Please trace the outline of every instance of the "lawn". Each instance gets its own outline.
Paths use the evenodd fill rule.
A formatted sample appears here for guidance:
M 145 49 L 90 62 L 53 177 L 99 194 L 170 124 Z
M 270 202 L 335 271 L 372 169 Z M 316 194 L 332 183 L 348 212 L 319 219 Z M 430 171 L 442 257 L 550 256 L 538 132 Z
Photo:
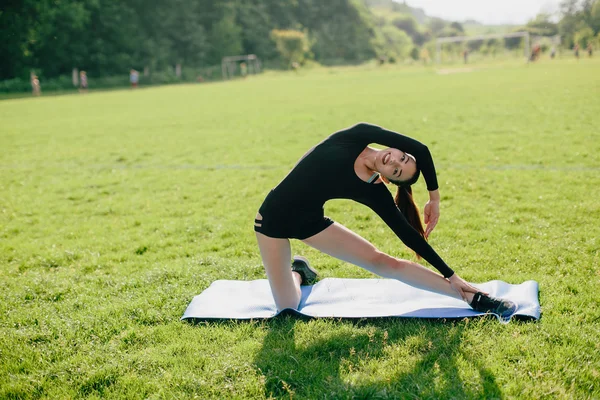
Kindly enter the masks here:
M 600 398 L 600 59 L 584 59 L 530 64 L 479 65 L 468 72 L 438 74 L 433 67 L 363 67 L 319 69 L 300 73 L 269 73 L 244 80 L 0 101 L 0 399 L 110 398 L 133 399 L 208 398 Z M 513 284 L 534 279 L 540 284 L 541 321 L 501 324 L 490 318 L 443 321 L 388 319 L 354 321 L 281 319 L 246 322 L 225 321 L 192 325 L 179 320 L 190 300 L 217 279 L 266 279 L 252 228 L 254 216 L 263 199 L 306 150 L 332 132 L 363 120 L 411 135 L 429 145 L 436 163 L 442 198 L 441 219 L 429 242 L 464 279 L 476 282 L 500 279 Z M 396 257 L 414 259 L 413 255 L 371 211 L 356 203 L 338 200 L 327 203 L 325 213 Z M 318 253 L 295 240 L 292 251 L 307 256 L 324 277 L 373 277 L 369 272 Z M 423 181 L 414 189 L 421 207 L 427 198 Z

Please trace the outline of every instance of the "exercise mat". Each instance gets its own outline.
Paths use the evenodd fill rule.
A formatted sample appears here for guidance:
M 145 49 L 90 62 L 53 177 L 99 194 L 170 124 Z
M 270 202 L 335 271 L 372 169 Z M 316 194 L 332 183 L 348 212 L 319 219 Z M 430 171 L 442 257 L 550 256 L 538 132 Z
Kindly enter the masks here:
M 302 286 L 302 298 L 297 310 L 290 311 L 307 317 L 350 318 L 364 318 L 397 317 L 439 319 L 473 317 L 484 314 L 471 309 L 464 301 L 416 288 L 396 280 L 388 279 L 358 279 L 326 278 L 311 286 Z M 200 294 L 194 297 L 181 319 L 191 321 L 198 321 L 218 319 L 264 319 L 273 317 L 287 310 L 277 312 L 268 281 L 264 279 L 251 281 L 219 280 L 214 282 Z M 538 296 L 538 283 L 532 280 L 517 284 L 511 284 L 501 281 L 496 280 L 472 285 L 491 295 L 508 299 L 516 303 L 518 307 L 513 318 L 539 320 L 541 312 Z

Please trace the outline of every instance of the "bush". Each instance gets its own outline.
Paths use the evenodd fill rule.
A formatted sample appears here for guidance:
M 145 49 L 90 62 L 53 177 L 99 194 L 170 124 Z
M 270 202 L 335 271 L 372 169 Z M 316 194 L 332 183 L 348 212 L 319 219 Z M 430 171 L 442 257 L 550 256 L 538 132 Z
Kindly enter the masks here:
M 32 90 L 31 85 L 29 81 L 18 78 L 8 80 L 0 81 L 0 93 L 12 93 L 27 92 Z
M 413 47 L 410 53 L 410 57 L 414 60 L 416 61 L 419 60 L 420 53 L 418 48 L 417 47 Z
M 180 81 L 180 79 L 176 77 L 175 73 L 171 69 L 166 71 L 154 72 L 148 77 L 140 76 L 139 84 L 141 85 L 148 84 L 152 85 L 161 84 L 167 84 L 176 83 Z
M 169 84 L 186 82 L 212 81 L 221 79 L 221 70 L 220 66 L 198 67 L 182 67 L 182 78 L 177 78 L 173 69 L 153 72 L 147 77 L 140 73 L 139 82 L 141 86 Z M 88 75 L 88 86 L 90 90 L 128 87 L 130 83 L 128 74 L 114 76 L 96 77 Z M 56 91 L 75 90 L 72 81 L 72 77 L 66 75 L 53 78 L 45 78 L 40 75 L 40 81 L 42 92 L 49 91 Z M 19 93 L 30 92 L 32 89 L 29 79 L 15 78 L 8 80 L 0 81 L 0 93 Z
M 309 49 L 309 42 L 305 33 L 300 31 L 292 30 L 278 30 L 276 29 L 271 31 L 271 39 L 276 43 L 276 47 L 282 59 L 286 65 L 291 66 L 293 62 L 302 63 L 308 55 Z
M 60 76 L 60 77 L 49 79 L 45 81 L 40 77 L 40 83 L 42 91 L 56 91 L 72 89 L 74 88 L 71 76 Z
M 588 26 L 584 24 L 575 34 L 574 39 L 575 43 L 579 45 L 583 50 L 587 47 L 589 43 L 593 43 L 594 39 L 594 31 Z
M 88 76 L 88 85 L 90 89 L 99 88 L 111 88 L 127 86 L 129 85 L 129 77 L 126 75 L 119 75 L 117 76 L 112 76 L 102 77 L 96 78 Z

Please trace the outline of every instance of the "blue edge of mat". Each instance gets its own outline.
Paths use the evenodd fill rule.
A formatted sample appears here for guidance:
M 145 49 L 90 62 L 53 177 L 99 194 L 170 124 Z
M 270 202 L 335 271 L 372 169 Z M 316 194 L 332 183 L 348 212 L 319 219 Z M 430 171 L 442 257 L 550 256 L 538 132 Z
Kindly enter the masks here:
M 486 314 L 474 311 L 462 301 L 446 296 L 413 287 L 396 280 L 388 279 L 360 279 L 326 278 L 311 286 L 302 286 L 302 297 L 298 310 L 287 309 L 277 312 L 267 279 L 248 281 L 220 280 L 214 282 L 200 294 L 194 297 L 181 319 L 193 322 L 212 320 L 247 319 L 266 319 L 281 315 L 295 315 L 299 317 L 356 319 L 393 317 L 399 318 L 452 319 L 481 316 Z M 539 291 L 538 283 L 532 280 L 517 284 L 511 284 L 501 281 L 496 280 L 472 285 L 494 296 L 508 299 L 519 305 L 512 317 L 519 320 L 539 320 L 542 315 L 538 297 Z M 511 319 L 504 321 L 498 318 L 500 322 L 507 323 Z

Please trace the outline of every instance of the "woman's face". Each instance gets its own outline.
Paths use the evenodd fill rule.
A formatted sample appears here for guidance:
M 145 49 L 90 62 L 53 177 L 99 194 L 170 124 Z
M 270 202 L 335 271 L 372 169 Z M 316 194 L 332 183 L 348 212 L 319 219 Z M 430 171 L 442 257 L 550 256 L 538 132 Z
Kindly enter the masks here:
M 394 148 L 389 148 L 380 151 L 376 158 L 375 165 L 379 173 L 388 180 L 397 181 L 408 181 L 414 176 L 417 171 L 416 161 L 413 156 L 409 154 Z

